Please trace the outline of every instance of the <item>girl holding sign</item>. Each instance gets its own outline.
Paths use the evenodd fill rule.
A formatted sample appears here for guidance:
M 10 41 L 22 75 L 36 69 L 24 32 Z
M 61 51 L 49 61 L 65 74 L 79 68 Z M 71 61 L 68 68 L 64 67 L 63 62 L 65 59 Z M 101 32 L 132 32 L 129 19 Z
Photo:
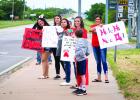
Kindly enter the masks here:
M 41 77 L 38 78 L 40 79 L 44 79 L 49 78 L 49 74 L 48 76 L 49 69 L 48 58 L 50 54 L 50 49 L 48 48 L 44 48 L 44 49 L 41 53 L 41 58 L 42 56 L 41 60 L 42 58 L 42 64 L 43 76 Z M 49 25 L 45 19 L 43 18 L 39 18 L 37 21 L 37 22 L 34 27 L 36 27 L 36 29 L 41 30 L 43 29 L 43 26 L 49 26 Z
M 71 36 L 71 34 L 69 30 L 70 30 L 70 26 L 69 21 L 65 18 L 64 17 L 61 21 L 61 27 L 63 28 L 63 32 L 59 33 L 59 38 L 57 52 L 56 54 L 59 56 L 61 56 L 62 41 L 63 36 Z M 65 82 L 60 83 L 61 86 L 66 86 L 70 85 L 70 80 L 71 70 L 71 66 L 70 61 L 64 61 L 65 72 L 66 74 L 66 78 Z
M 51 48 L 52 53 L 53 52 L 55 63 L 56 77 L 55 75 L 54 79 L 58 79 L 61 78 L 60 75 L 60 62 L 65 72 L 64 66 L 64 62 L 62 61 L 60 61 L 60 56 L 56 56 L 56 52 L 57 48 Z M 62 17 L 60 15 L 56 15 L 54 18 L 54 26 L 60 26 L 61 24 Z
M 95 79 L 91 82 L 101 82 L 101 69 L 102 71 L 101 63 L 102 63 L 105 76 L 105 83 L 109 83 L 108 78 L 108 66 L 106 60 L 107 48 L 101 49 L 100 50 L 100 45 L 98 39 L 98 38 L 95 27 L 98 26 L 102 26 L 102 18 L 100 16 L 96 16 L 95 23 L 96 24 L 91 25 L 90 28 L 90 32 L 92 32 L 92 43 L 94 56 L 97 64 L 97 76 L 98 74 L 97 79 Z
M 87 31 L 84 27 L 84 23 L 82 17 L 78 16 L 74 19 L 74 28 L 75 26 L 74 31 L 75 32 L 78 30 L 82 30 L 83 31 L 82 38 L 88 39 L 87 38 Z M 81 77 L 78 75 L 77 74 L 76 70 L 77 70 L 75 66 L 74 70 L 75 70 L 76 79 L 77 83 L 75 88 L 75 86 L 70 87 L 73 89 L 74 87 L 74 89 L 78 87 L 77 86 L 79 87 L 81 82 Z M 88 57 L 86 60 L 86 75 L 85 73 L 86 80 L 86 84 L 87 86 L 89 82 L 88 79 L 89 81 L 88 74 Z

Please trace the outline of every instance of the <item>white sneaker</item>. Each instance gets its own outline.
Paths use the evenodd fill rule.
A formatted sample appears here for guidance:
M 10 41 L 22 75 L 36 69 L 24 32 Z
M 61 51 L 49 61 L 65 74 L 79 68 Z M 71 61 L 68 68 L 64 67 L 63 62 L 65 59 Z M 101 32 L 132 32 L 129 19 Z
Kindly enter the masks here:
M 70 86 L 71 85 L 70 81 L 69 83 L 67 82 L 64 82 L 60 83 L 60 86 Z

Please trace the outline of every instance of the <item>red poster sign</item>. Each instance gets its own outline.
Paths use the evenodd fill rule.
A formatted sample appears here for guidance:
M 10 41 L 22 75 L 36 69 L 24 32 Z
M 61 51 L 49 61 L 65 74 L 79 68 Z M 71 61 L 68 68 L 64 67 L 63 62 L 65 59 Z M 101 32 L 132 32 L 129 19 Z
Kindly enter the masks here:
M 22 48 L 33 50 L 40 51 L 44 50 L 43 49 L 41 45 L 42 41 L 42 31 L 40 30 L 33 29 L 29 28 L 25 28 L 25 30 L 22 43 Z

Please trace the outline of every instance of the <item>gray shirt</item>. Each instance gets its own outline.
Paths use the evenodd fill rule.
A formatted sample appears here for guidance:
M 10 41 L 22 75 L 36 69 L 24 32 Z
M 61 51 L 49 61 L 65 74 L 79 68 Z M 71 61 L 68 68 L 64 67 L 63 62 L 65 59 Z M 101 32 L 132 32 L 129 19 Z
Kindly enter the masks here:
M 76 61 L 80 61 L 85 60 L 90 53 L 89 44 L 89 43 L 86 39 L 82 38 L 78 38 L 76 44 L 76 49 L 75 53 L 76 57 Z

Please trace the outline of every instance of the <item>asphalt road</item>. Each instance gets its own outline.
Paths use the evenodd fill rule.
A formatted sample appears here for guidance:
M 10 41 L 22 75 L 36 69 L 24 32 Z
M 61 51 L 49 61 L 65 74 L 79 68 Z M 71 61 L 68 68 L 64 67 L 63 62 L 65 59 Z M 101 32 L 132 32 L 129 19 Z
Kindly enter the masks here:
M 30 57 L 31 57 L 31 58 L 36 56 L 35 54 L 37 53 L 34 51 L 26 50 L 21 48 L 21 45 L 24 31 L 25 27 L 32 27 L 32 25 L 24 25 L 26 26 L 21 26 L 12 28 L 0 29 L 0 74 L 3 71 L 16 64 L 23 61 L 24 60 Z

